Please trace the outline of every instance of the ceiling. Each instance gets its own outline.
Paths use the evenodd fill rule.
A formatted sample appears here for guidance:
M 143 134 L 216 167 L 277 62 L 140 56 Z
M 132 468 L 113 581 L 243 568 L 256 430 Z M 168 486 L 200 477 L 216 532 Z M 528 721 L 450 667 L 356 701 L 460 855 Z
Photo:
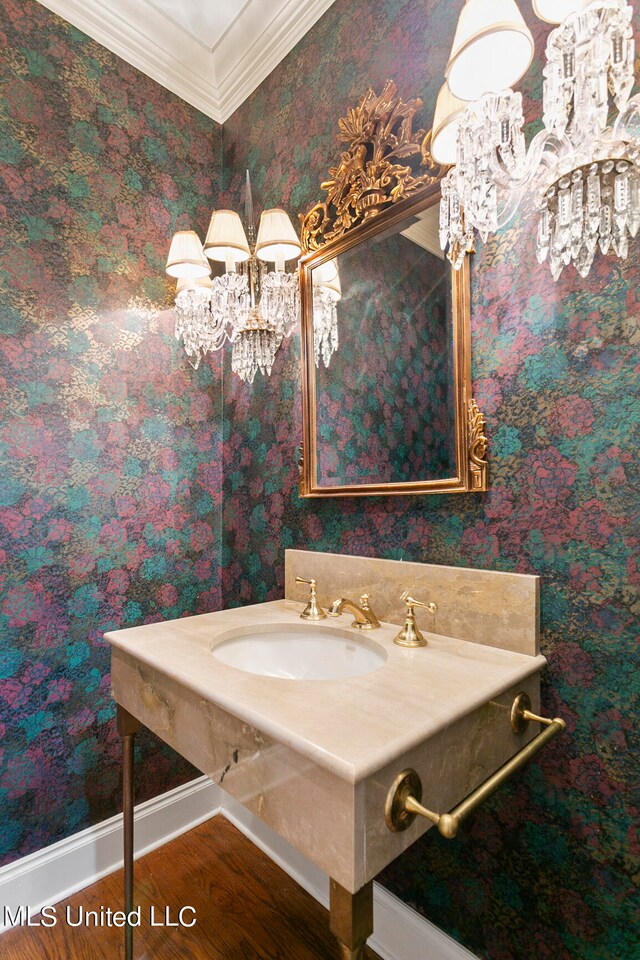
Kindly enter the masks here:
M 48 8 L 216 121 L 223 123 L 258 86 L 332 4 L 335 0 L 39 0 Z

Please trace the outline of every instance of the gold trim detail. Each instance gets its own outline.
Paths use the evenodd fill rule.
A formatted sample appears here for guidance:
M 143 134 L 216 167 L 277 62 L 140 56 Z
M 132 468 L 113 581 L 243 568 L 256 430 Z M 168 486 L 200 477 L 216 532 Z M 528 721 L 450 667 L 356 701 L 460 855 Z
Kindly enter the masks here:
M 302 219 L 301 244 L 305 252 L 316 250 L 326 243 L 339 238 L 357 224 L 373 219 L 387 206 L 410 196 L 420 188 L 434 184 L 443 176 L 448 168 L 435 162 L 430 152 L 431 132 L 412 129 L 414 116 L 423 104 L 419 97 L 406 102 L 397 96 L 396 84 L 389 79 L 379 97 L 370 86 L 356 108 L 350 108 L 346 117 L 339 119 L 338 141 L 350 145 L 341 155 L 339 165 L 328 170 L 330 178 L 320 185 L 328 194 L 326 200 L 315 205 Z M 425 172 L 415 176 L 412 165 L 401 162 L 418 155 Z
M 468 403 L 468 432 L 469 454 L 469 464 L 471 484 L 471 489 L 477 491 L 486 491 L 488 482 L 488 464 L 486 458 L 488 443 L 484 430 L 486 423 L 485 417 L 479 410 L 476 401 L 472 398 Z
M 529 697 L 521 693 L 514 702 L 511 712 L 511 726 L 515 733 L 514 718 L 520 733 L 526 728 L 526 722 L 532 720 L 543 724 L 546 728 L 517 752 L 448 813 L 440 814 L 422 805 L 422 785 L 420 777 L 414 769 L 408 767 L 396 776 L 388 792 L 385 804 L 385 822 L 391 832 L 401 832 L 409 828 L 419 814 L 437 827 L 441 835 L 452 840 L 457 834 L 463 820 L 475 810 L 517 771 L 536 755 L 549 741 L 566 729 L 565 719 L 539 717 L 525 708 Z

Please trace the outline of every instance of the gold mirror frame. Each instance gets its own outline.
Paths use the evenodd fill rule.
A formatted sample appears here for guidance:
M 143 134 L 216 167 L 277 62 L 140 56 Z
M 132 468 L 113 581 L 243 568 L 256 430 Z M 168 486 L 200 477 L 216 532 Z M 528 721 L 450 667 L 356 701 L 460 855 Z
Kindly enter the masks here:
M 305 253 L 300 262 L 301 330 L 301 363 L 303 439 L 299 489 L 302 498 L 458 493 L 486 491 L 488 482 L 487 441 L 484 432 L 485 420 L 472 397 L 469 256 L 457 272 L 451 266 L 454 399 L 456 465 L 455 476 L 428 480 L 324 486 L 318 484 L 312 271 L 326 262 L 388 230 L 439 201 L 441 177 L 445 171 L 434 162 L 429 153 L 430 133 L 412 130 L 413 115 L 422 103 L 417 99 L 406 103 L 396 96 L 396 86 L 388 80 L 381 97 L 369 89 L 356 108 L 340 121 L 338 139 L 350 145 L 321 187 L 328 192 L 327 199 L 313 207 L 302 220 L 301 238 Z M 420 154 L 424 173 L 414 173 L 411 166 L 397 161 Z

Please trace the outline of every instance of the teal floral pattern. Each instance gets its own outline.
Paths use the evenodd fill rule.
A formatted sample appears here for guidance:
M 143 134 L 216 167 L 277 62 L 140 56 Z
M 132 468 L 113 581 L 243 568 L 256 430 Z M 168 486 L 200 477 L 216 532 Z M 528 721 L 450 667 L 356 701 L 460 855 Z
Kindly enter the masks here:
M 473 390 L 489 424 L 491 484 L 487 495 L 301 501 L 296 493 L 299 437 L 298 343 L 280 351 L 272 378 L 256 380 L 252 390 L 227 376 L 224 385 L 224 549 L 223 595 L 226 605 L 276 597 L 283 591 L 283 548 L 296 547 L 540 574 L 542 650 L 548 659 L 543 692 L 545 711 L 566 717 L 569 730 L 468 823 L 453 843 L 430 833 L 390 866 L 380 879 L 393 891 L 480 956 L 496 960 L 635 960 L 640 957 L 637 904 L 639 792 L 637 771 L 640 679 L 638 670 L 639 562 L 640 531 L 637 469 L 640 434 L 639 304 L 640 250 L 637 240 L 626 263 L 599 254 L 586 281 L 568 268 L 556 284 L 534 257 L 534 218 L 527 212 L 477 251 L 472 269 Z M 322 196 L 318 185 L 338 156 L 337 121 L 371 84 L 377 91 L 392 77 L 403 97 L 422 96 L 425 107 L 417 121 L 428 128 L 463 0 L 337 0 L 304 39 L 225 125 L 225 143 L 234 173 L 225 202 L 238 203 L 243 168 L 249 166 L 256 193 L 266 205 L 283 202 L 293 214 L 306 211 Z M 520 6 L 537 40 L 537 58 L 521 85 L 527 117 L 540 117 L 542 55 L 547 29 L 523 2 Z
M 32 0 L 1 0 L 0 11 L 0 727 L 0 863 L 7 863 L 116 813 L 119 803 L 119 744 L 115 731 L 105 630 L 208 610 L 220 606 L 220 524 L 222 470 L 220 372 L 214 364 L 195 374 L 185 362 L 173 334 L 174 320 L 163 269 L 172 230 L 193 225 L 202 231 L 221 178 L 220 128 Z M 139 747 L 138 799 L 144 799 L 194 776 L 192 769 L 161 743 L 144 734 Z

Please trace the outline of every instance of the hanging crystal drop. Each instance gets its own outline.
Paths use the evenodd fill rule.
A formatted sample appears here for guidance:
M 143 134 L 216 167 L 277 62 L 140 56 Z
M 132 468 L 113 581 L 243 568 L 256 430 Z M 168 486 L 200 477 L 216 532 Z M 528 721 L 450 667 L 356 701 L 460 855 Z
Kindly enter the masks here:
M 585 244 L 582 248 L 575 262 L 576 269 L 581 277 L 586 278 L 590 271 L 595 255 L 595 246 L 591 249 Z
M 571 179 L 571 258 L 576 261 L 583 243 L 584 224 L 583 223 L 583 205 L 584 188 L 582 174 L 582 170 L 577 170 L 573 172 Z
M 558 210 L 556 224 L 556 247 L 558 256 L 560 256 L 564 265 L 569 265 L 571 258 L 571 250 L 570 246 L 571 236 L 571 205 L 570 182 L 569 178 L 565 177 L 559 182 L 558 201 Z
M 615 232 L 621 237 L 626 234 L 629 208 L 629 164 L 625 161 L 619 161 L 616 165 L 616 175 L 614 179 L 614 220 Z
M 609 251 L 612 240 L 614 216 L 614 205 L 613 188 L 611 182 L 611 173 L 614 168 L 614 162 L 611 160 L 606 160 L 601 166 L 601 196 L 600 229 L 599 243 L 601 252 L 606 255 Z
M 232 369 L 241 379 L 252 384 L 258 370 L 264 375 L 270 376 L 276 354 L 282 339 L 271 324 L 266 321 L 261 315 L 259 309 L 254 307 L 250 312 L 248 320 L 244 328 L 238 332 L 233 343 L 232 354 Z
M 632 238 L 635 238 L 640 228 L 640 173 L 634 165 L 629 173 L 629 203 L 628 228 Z
M 552 215 L 549 209 L 548 202 L 546 199 L 540 209 L 538 225 L 536 248 L 536 255 L 539 263 L 543 262 L 548 258 L 551 236 L 551 223 Z
M 605 255 L 608 253 L 610 247 L 612 234 L 612 212 L 610 203 L 611 195 L 610 187 L 602 191 L 602 206 L 600 216 L 599 244 L 601 252 Z
M 339 344 L 337 306 L 339 295 L 336 291 L 324 286 L 314 287 L 313 298 L 314 334 L 314 359 L 316 367 L 320 367 L 320 360 L 327 368 L 333 354 L 337 349 Z
M 271 325 L 282 338 L 291 336 L 298 325 L 299 319 L 299 289 L 297 272 L 290 274 L 280 271 L 275 271 L 266 274 L 261 281 L 260 311 L 267 323 Z
M 207 351 L 208 337 L 208 332 L 211 320 L 210 305 L 210 290 L 206 287 L 197 287 L 180 290 L 175 299 L 175 314 L 176 320 L 175 335 L 177 340 L 182 339 L 185 351 L 190 362 L 194 369 L 198 368 L 202 355 Z
M 597 242 L 597 237 L 600 220 L 601 199 L 600 178 L 598 164 L 594 163 L 589 168 L 587 180 L 587 200 L 586 221 L 587 235 L 595 238 L 594 243 Z

